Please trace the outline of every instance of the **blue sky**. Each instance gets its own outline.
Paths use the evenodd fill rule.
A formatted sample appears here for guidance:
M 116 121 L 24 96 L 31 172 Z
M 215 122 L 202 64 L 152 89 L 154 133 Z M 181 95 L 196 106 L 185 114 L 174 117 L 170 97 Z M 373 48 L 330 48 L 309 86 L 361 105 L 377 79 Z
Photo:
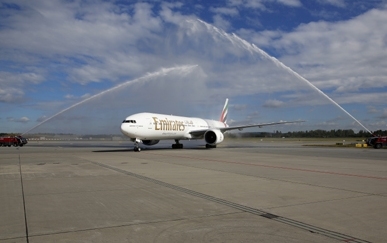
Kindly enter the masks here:
M 387 24 L 387 1 L 333 0 L 248 0 L 209 1 L 120 1 L 0 0 L 0 132 L 25 132 L 48 118 L 51 119 L 30 132 L 51 132 L 91 134 L 106 133 L 119 133 L 120 122 L 131 113 L 146 111 L 217 119 L 226 97 L 230 99 L 229 124 L 266 122 L 284 120 L 307 120 L 301 125 L 286 125 L 264 129 L 285 131 L 319 129 L 364 129 L 360 125 L 311 87 L 309 82 L 325 93 L 371 130 L 387 130 Z M 303 80 L 286 68 L 288 67 L 307 80 Z

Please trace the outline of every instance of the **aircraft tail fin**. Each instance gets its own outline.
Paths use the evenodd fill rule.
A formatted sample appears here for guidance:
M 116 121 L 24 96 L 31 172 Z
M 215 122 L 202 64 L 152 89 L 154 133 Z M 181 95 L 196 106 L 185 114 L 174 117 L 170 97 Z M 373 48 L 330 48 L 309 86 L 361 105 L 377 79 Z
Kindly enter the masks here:
M 224 105 L 220 118 L 220 121 L 226 124 L 227 123 L 228 107 L 228 98 L 227 98 Z

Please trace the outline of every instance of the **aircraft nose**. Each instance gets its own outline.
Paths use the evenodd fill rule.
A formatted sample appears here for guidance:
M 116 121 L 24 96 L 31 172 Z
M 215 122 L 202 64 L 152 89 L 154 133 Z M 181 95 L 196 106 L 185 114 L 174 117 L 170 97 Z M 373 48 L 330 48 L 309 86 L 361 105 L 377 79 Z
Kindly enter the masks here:
M 122 123 L 121 126 L 121 131 L 123 134 L 127 134 L 127 124 L 126 123 Z
M 124 135 L 129 137 L 131 138 L 135 136 L 133 129 L 132 130 L 129 123 L 122 123 L 121 126 L 121 131 Z

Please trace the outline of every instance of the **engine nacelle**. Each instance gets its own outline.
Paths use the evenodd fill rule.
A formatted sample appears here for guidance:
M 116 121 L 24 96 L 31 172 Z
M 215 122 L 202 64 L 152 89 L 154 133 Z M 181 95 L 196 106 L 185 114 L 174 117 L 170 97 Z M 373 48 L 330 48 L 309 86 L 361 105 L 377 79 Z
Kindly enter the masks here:
M 158 144 L 160 140 L 142 140 L 142 142 L 143 144 L 148 146 L 157 144 L 157 142 Z
M 224 140 L 224 136 L 222 132 L 219 130 L 209 130 L 204 134 L 204 138 L 207 144 L 211 145 L 215 145 L 220 143 Z

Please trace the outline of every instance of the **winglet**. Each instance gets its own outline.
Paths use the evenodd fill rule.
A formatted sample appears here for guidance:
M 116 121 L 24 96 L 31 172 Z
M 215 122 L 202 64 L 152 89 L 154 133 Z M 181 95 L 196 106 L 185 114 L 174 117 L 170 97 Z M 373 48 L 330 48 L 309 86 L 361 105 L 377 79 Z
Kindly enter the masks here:
M 226 124 L 227 123 L 228 107 L 228 98 L 227 98 L 224 105 L 220 118 L 220 120 L 221 122 Z

